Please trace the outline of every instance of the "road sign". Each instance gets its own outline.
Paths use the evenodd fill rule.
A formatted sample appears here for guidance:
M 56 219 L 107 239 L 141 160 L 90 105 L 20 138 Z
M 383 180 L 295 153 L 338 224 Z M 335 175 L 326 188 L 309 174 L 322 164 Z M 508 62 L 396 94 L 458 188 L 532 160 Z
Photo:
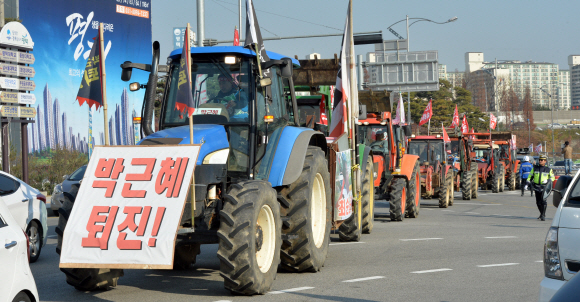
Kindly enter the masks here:
M 36 116 L 36 109 L 33 107 L 18 107 L 19 109 L 19 117 L 24 118 L 35 118 Z
M 25 80 L 14 78 L 12 78 L 0 77 L 0 88 L 7 89 L 22 90 L 31 91 L 35 90 L 35 85 L 34 81 L 30 80 Z
M 397 53 L 386 53 L 381 51 L 374 52 L 375 62 L 363 62 L 363 67 L 368 67 L 370 78 L 368 82 L 363 83 L 363 87 L 381 91 L 385 90 L 390 91 L 439 91 L 438 57 L 438 51 L 432 51 L 409 52 Z
M 33 67 L 26 66 L 12 65 L 13 64 L 0 63 L 0 74 L 24 77 L 34 77 L 35 75 L 35 71 Z
M 6 103 L 10 103 L 29 104 L 31 105 L 36 103 L 36 98 L 34 94 L 27 93 L 9 92 L 0 92 L 0 101 Z
M 2 49 L 0 52 L 0 60 L 11 62 L 28 64 L 32 64 L 35 62 L 35 58 L 33 54 L 31 53 L 25 53 L 21 52 Z
M 0 107 L 0 115 L 3 117 L 18 117 L 19 115 L 19 113 L 18 106 L 13 106 L 3 105 L 1 106 Z
M 35 62 L 35 58 L 33 54 L 31 53 L 27 53 L 19 52 L 18 63 L 31 64 L 32 64 Z

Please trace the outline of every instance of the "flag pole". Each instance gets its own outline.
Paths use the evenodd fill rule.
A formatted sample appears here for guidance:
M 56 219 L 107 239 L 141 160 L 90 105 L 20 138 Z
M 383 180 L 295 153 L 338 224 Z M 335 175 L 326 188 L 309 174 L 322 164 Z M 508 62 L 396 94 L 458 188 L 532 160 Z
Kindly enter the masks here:
M 190 60 L 191 56 L 190 54 L 191 48 L 189 35 L 191 30 L 190 27 L 190 23 L 187 23 L 185 42 L 187 46 L 186 52 L 187 50 L 188 54 L 186 56 L 186 70 L 187 74 L 186 78 L 188 78 L 189 83 L 189 87 L 192 87 L 191 67 Z M 195 201 L 195 175 L 192 175 L 192 178 L 190 186 L 191 189 L 190 194 L 190 199 L 192 211 L 191 210 L 192 227 L 195 217 L 196 204 Z M 193 145 L 194 143 L 193 120 L 193 112 L 190 116 L 188 111 L 187 113 L 185 113 L 189 115 L 189 122 L 190 144 Z
M 430 134 L 430 119 L 432 118 L 429 118 L 428 123 L 428 137 Z
M 99 36 L 100 52 L 100 56 L 99 61 L 101 65 L 102 88 L 103 113 L 104 111 L 104 127 L 105 145 L 108 146 L 109 144 L 109 135 L 107 119 L 108 115 L 107 116 L 108 110 L 107 102 L 106 87 L 106 81 L 105 60 L 104 53 L 103 30 L 103 23 L 99 23 Z
M 351 104 L 349 107 L 349 116 L 347 121 L 354 121 L 350 123 L 351 133 L 351 143 L 353 163 L 355 165 L 359 164 L 356 160 L 356 138 L 355 119 L 354 114 L 356 111 L 358 117 L 358 112 L 359 108 L 353 108 L 353 102 L 355 93 L 358 93 L 358 89 L 354 82 L 356 78 L 354 64 L 354 54 L 353 31 L 353 7 L 352 0 L 349 0 L 349 38 L 350 58 L 349 62 L 350 80 L 349 82 L 350 86 L 351 97 L 350 95 Z M 360 181 L 360 169 L 357 169 L 353 175 L 357 196 L 357 201 L 360 196 L 361 192 Z

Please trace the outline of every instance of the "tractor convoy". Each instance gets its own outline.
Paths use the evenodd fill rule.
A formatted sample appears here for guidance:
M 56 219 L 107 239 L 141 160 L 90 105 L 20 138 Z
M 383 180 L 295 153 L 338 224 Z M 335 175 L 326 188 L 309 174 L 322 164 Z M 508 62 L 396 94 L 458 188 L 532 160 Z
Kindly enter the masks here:
M 172 269 L 188 269 L 194 264 L 202 244 L 218 244 L 217 255 L 225 288 L 236 294 L 252 295 L 267 293 L 271 288 L 279 267 L 290 272 L 316 272 L 322 269 L 327 258 L 331 230 L 337 230 L 341 241 L 360 241 L 363 233 L 370 234 L 373 229 L 375 197 L 389 201 L 391 221 L 418 218 L 421 198 L 439 198 L 439 207 L 453 206 L 453 191 L 461 191 L 463 199 L 477 198 L 477 187 L 490 188 L 495 192 L 502 191 L 506 178 L 511 191 L 516 185 L 514 178 L 518 163 L 509 148 L 509 139 L 484 133 L 464 134 L 457 128 L 447 128 L 451 142 L 444 142 L 442 132 L 424 136 L 413 136 L 409 125 L 395 125 L 386 104 L 368 103 L 360 105 L 358 119 L 349 117 L 348 124 L 355 126 L 352 132 L 330 138 L 328 127 L 332 118 L 332 91 L 324 86 L 336 83 L 337 60 L 310 62 L 299 61 L 273 52 L 267 52 L 270 60 L 262 63 L 252 50 L 238 46 L 190 48 L 195 109 L 203 113 L 192 116 L 194 142 L 190 141 L 188 117 L 177 110 L 181 49 L 172 51 L 165 66 L 159 64 L 160 44 L 154 41 L 152 64 L 127 63 L 121 64 L 123 81 L 130 81 L 133 68 L 149 72 L 148 84 L 131 83 L 132 91 L 146 87 L 142 113 L 140 149 L 155 145 L 200 145 L 195 167 L 193 188 L 186 200 L 175 241 Z M 62 268 L 67 283 L 82 291 L 114 287 L 125 272 L 117 267 L 83 265 L 75 268 Z M 78 187 L 66 195 L 56 231 L 58 235 L 57 253 L 61 254 L 67 223 L 75 203 Z M 160 117 L 153 128 L 156 87 L 161 72 L 166 79 L 165 89 L 160 102 Z M 232 107 L 229 99 L 222 102 L 219 88 L 224 80 L 235 88 L 237 103 Z M 203 83 L 207 84 L 209 102 L 202 103 L 199 90 Z M 261 80 L 261 71 L 270 69 L 271 82 Z M 297 90 L 309 90 L 311 95 L 297 96 Z M 306 68 L 309 77 L 299 77 Z M 272 94 L 263 95 L 266 87 Z

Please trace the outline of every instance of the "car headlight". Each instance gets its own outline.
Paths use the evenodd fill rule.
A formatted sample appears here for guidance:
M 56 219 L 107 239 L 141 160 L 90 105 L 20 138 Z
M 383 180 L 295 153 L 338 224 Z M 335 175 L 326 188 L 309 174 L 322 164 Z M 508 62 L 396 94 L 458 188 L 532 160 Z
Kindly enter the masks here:
M 544 249 L 544 264 L 545 276 L 551 278 L 556 279 L 563 280 L 563 275 L 561 266 L 561 262 L 559 257 L 558 240 L 558 227 L 551 227 L 548 232 L 546 237 Z
M 55 194 L 57 194 L 64 192 L 62 190 L 61 184 L 57 184 L 54 188 L 53 192 L 53 196 Z
M 228 157 L 229 153 L 229 148 L 225 148 L 227 149 L 223 149 L 215 151 L 205 156 L 203 160 L 202 164 L 226 164 L 227 162 Z

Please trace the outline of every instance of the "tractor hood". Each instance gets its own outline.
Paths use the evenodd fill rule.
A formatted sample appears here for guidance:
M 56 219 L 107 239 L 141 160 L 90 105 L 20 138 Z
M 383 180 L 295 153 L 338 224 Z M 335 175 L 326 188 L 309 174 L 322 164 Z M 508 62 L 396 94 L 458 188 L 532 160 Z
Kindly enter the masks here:
M 220 125 L 202 124 L 193 126 L 194 140 L 194 144 L 201 144 L 200 152 L 198 156 L 196 164 L 201 165 L 205 156 L 210 153 L 217 150 L 229 148 L 229 144 L 227 135 L 224 126 Z M 141 145 L 161 145 L 190 144 L 189 126 L 181 126 L 179 127 L 171 128 L 156 132 L 141 140 L 138 144 Z

